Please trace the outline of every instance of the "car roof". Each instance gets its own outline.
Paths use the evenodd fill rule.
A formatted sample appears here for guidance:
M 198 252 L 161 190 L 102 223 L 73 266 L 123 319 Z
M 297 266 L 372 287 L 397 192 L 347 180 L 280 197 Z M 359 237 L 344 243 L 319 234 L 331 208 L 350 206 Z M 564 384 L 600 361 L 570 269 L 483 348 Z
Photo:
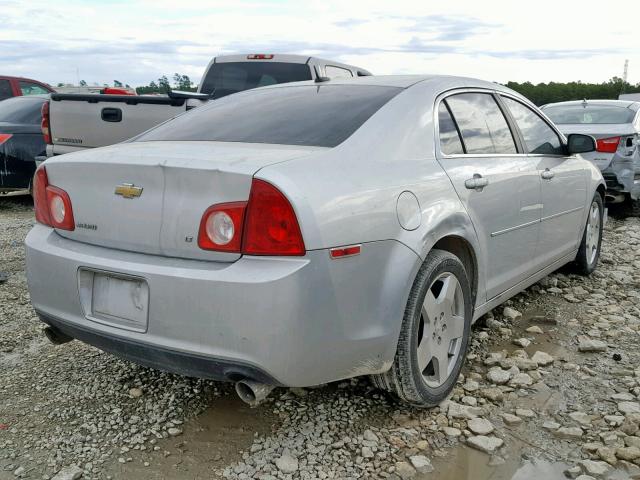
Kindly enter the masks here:
M 446 90 L 456 88 L 486 88 L 504 91 L 512 91 L 507 88 L 499 84 L 472 78 L 446 75 L 371 75 L 373 76 L 353 77 L 343 77 L 335 78 L 322 82 L 311 81 L 295 82 L 279 84 L 262 88 L 284 88 L 296 85 L 363 85 L 408 88 L 419 83 L 437 84 L 442 90 Z
M 544 105 L 544 108 L 554 106 L 576 106 L 591 105 L 614 106 L 624 108 L 628 108 L 634 110 L 640 110 L 640 102 L 638 102 L 627 100 L 599 99 L 585 99 L 583 100 L 579 100 L 551 103 Z

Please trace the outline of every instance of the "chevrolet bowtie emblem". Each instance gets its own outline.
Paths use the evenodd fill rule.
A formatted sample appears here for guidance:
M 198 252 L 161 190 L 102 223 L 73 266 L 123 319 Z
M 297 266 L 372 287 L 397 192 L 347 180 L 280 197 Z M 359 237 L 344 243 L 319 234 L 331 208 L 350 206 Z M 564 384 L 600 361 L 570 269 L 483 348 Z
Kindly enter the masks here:
M 125 183 L 118 185 L 115 189 L 115 194 L 130 199 L 136 197 L 140 197 L 142 193 L 143 189 L 142 187 L 138 187 L 133 184 L 129 183 Z

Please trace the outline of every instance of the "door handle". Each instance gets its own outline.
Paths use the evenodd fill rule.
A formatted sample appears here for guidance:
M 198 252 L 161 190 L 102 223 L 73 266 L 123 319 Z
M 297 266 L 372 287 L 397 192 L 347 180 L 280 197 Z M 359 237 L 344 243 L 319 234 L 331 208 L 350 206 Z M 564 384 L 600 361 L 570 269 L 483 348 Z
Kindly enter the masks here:
M 541 173 L 541 177 L 546 180 L 550 180 L 551 179 L 555 176 L 554 172 L 553 172 L 547 168 Z
M 103 108 L 101 112 L 101 117 L 103 121 L 110 122 L 122 122 L 122 110 L 118 108 Z
M 481 177 L 483 176 L 477 173 L 473 175 L 473 178 L 465 180 L 465 187 L 472 190 L 481 191 L 490 183 L 487 178 Z

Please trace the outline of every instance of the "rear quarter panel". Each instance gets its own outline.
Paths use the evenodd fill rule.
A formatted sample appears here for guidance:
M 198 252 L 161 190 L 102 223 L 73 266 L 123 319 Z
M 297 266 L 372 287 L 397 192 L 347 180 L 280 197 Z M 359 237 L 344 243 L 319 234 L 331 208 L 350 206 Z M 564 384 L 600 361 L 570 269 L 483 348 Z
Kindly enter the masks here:
M 262 169 L 255 175 L 279 186 L 290 198 L 298 216 L 307 250 L 322 249 L 346 245 L 389 240 L 401 242 L 416 253 L 416 263 L 421 264 L 437 241 L 448 235 L 461 237 L 471 244 L 478 259 L 478 275 L 482 272 L 483 249 L 478 243 L 473 226 L 449 179 L 435 159 L 433 123 L 433 100 L 439 87 L 437 83 L 433 85 L 416 85 L 399 94 L 373 116 L 347 140 L 340 145 L 312 158 L 288 161 Z M 418 200 L 421 220 L 419 226 L 412 230 L 403 229 L 398 219 L 397 205 L 400 194 L 406 191 L 412 192 Z M 477 299 L 484 301 L 484 287 L 479 285 Z

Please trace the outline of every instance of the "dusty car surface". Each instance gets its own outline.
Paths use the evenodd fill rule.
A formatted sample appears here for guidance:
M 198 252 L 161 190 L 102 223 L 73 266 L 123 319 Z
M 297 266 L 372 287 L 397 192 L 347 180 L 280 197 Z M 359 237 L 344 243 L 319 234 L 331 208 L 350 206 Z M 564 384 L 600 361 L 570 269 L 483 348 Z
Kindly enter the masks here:
M 596 151 L 583 155 L 587 159 L 593 161 L 601 170 L 607 184 L 607 200 L 612 203 L 627 203 L 631 214 L 640 216 L 640 102 L 615 100 L 585 100 L 583 101 L 564 102 L 545 105 L 542 109 L 545 114 L 550 117 L 564 134 L 579 133 L 593 135 L 597 140 Z
M 76 338 L 139 363 L 179 373 L 237 382 L 237 390 L 246 401 L 260 399 L 273 385 L 306 386 L 362 375 L 372 375 L 375 383 L 414 405 L 432 406 L 444 399 L 456 382 L 468 345 L 471 323 L 478 317 L 569 261 L 583 274 L 590 274 L 597 266 L 602 232 L 605 185 L 599 170 L 576 153 L 594 149 L 594 138 L 576 134 L 567 139 L 527 100 L 505 87 L 477 80 L 442 76 L 388 76 L 279 85 L 240 93 L 203 106 L 145 133 L 133 142 L 49 159 L 35 174 L 36 225 L 26 238 L 28 279 L 32 303 L 57 344 Z

